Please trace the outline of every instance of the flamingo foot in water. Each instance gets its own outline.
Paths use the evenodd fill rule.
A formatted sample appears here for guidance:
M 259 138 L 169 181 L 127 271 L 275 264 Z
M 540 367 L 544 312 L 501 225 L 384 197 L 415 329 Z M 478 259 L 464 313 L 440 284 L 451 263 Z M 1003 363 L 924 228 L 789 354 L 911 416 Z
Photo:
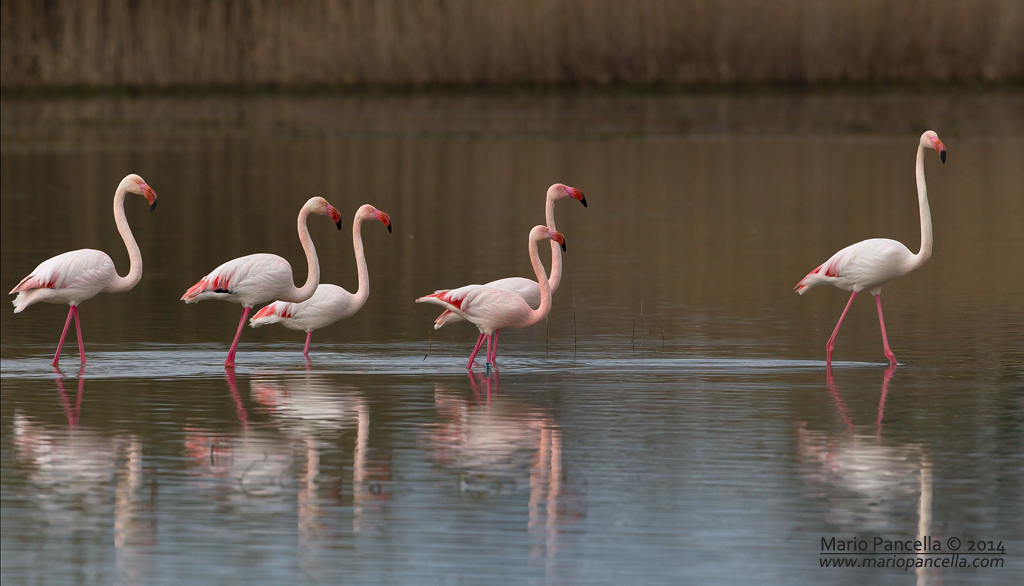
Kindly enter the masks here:
M 878 312 L 879 321 L 883 340 L 884 354 L 889 361 L 890 365 L 896 365 L 897 361 L 888 344 L 880 298 L 880 294 L 874 295 Z

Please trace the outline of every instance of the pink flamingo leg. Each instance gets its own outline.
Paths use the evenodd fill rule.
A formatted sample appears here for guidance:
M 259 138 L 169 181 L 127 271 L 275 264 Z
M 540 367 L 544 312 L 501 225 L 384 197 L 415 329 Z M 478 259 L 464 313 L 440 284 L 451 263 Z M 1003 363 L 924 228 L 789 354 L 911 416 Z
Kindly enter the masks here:
M 480 334 L 474 349 L 470 357 L 467 369 L 471 369 L 474 363 L 476 355 L 477 355 L 485 338 L 484 334 Z
M 51 365 L 55 367 L 58 366 L 59 360 L 66 334 L 70 325 L 75 308 L 74 306 L 70 306 L 66 322 L 53 360 Z
M 243 311 L 235 337 L 231 346 L 225 362 L 225 368 L 233 368 L 236 351 L 245 322 L 252 307 L 245 306 Z
M 492 344 L 493 336 L 486 336 L 487 343 L 486 356 L 486 362 L 485 364 L 488 369 L 491 365 L 491 356 Z
M 831 357 L 834 349 L 835 341 L 841 325 L 857 293 L 855 290 L 851 295 L 847 304 L 831 336 L 826 345 L 827 355 L 826 361 L 827 365 L 831 365 Z
M 307 332 L 303 354 L 305 356 L 308 358 L 308 354 L 310 342 L 311 340 L 312 330 L 311 330 Z
M 493 348 L 490 362 L 496 365 L 496 357 L 498 342 L 498 338 L 501 330 L 495 330 L 493 338 L 494 338 Z
M 886 331 L 884 323 L 883 315 L 880 298 L 880 294 L 874 296 L 875 298 L 881 330 L 885 355 L 892 365 L 898 364 L 896 358 L 890 348 L 887 339 Z
M 78 341 L 80 356 L 80 361 L 82 365 L 86 365 L 86 361 L 84 347 L 84 343 L 81 330 L 79 318 L 79 311 L 77 306 L 73 306 L 73 311 Z

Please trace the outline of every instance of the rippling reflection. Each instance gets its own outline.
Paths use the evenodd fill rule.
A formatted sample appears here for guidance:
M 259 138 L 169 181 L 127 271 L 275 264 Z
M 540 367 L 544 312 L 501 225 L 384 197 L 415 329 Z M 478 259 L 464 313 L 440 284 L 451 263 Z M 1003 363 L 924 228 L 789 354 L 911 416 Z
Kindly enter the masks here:
M 364 518 L 378 510 L 374 507 L 368 507 L 369 503 L 387 499 L 386 486 L 391 473 L 386 465 L 369 463 L 367 454 L 370 428 L 369 406 L 354 387 L 338 385 L 328 378 L 308 373 L 302 376 L 287 377 L 255 375 L 252 380 L 252 395 L 254 400 L 273 414 L 276 422 L 305 455 L 304 470 L 300 481 L 299 504 L 300 541 L 309 524 L 304 519 L 315 520 L 319 505 L 321 452 L 331 447 L 328 440 L 344 430 L 355 429 L 356 436 L 352 453 L 352 527 L 354 534 L 364 530 Z M 336 496 L 342 479 L 333 480 Z
M 77 372 L 77 392 L 73 404 L 67 392 L 67 375 L 56 367 L 56 389 L 68 423 L 66 429 L 35 422 L 20 410 L 14 413 L 12 438 L 16 461 L 26 472 L 29 497 L 45 521 L 37 526 L 44 536 L 43 549 L 49 546 L 85 548 L 78 553 L 103 559 L 107 544 L 97 540 L 77 541 L 75 535 L 81 532 L 105 534 L 104 528 L 113 519 L 114 566 L 119 583 L 142 584 L 149 569 L 145 552 L 158 542 L 154 511 L 155 485 L 146 495 L 143 478 L 143 452 L 141 439 L 135 434 L 111 435 L 79 426 L 84 392 L 84 366 Z M 111 485 L 113 489 L 112 507 L 110 489 Z
M 917 443 L 899 443 L 883 439 L 882 432 L 886 397 L 897 366 L 889 365 L 883 376 L 872 435 L 859 433 L 854 414 L 843 399 L 831 368 L 827 368 L 826 385 L 836 412 L 845 429 L 840 435 L 810 430 L 805 422 L 798 423 L 797 457 L 802 466 L 801 473 L 812 496 L 825 498 L 828 502 L 827 520 L 840 527 L 843 534 L 909 535 L 912 527 L 916 529 L 916 539 L 922 541 L 925 536 L 942 537 L 932 531 L 932 463 L 927 447 Z M 916 568 L 917 584 L 935 583 L 941 577 L 937 569 Z
M 524 408 L 521 402 L 506 399 L 501 393 L 498 372 L 494 370 L 489 374 L 469 372 L 467 377 L 476 401 L 464 400 L 440 383 L 435 384 L 434 402 L 439 422 L 428 438 L 434 460 L 459 474 L 459 490 L 464 498 L 495 498 L 526 492 L 528 496 L 526 526 L 530 539 L 530 560 L 547 559 L 550 569 L 558 553 L 558 537 L 565 524 L 579 520 L 584 514 L 580 491 L 567 487 L 563 471 L 562 433 L 557 423 L 548 413 L 538 408 Z

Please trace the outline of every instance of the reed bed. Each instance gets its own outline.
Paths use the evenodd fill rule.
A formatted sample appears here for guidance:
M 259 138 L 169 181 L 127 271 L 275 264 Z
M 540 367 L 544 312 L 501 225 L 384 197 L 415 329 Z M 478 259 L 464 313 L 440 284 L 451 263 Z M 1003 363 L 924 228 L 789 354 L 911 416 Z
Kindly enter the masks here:
M 649 0 L 49 0 L 0 0 L 0 84 L 4 89 L 50 87 L 261 87 L 487 85 L 524 84 L 718 84 L 774 82 L 997 81 L 1024 80 L 1024 2 L 1012 0 Z

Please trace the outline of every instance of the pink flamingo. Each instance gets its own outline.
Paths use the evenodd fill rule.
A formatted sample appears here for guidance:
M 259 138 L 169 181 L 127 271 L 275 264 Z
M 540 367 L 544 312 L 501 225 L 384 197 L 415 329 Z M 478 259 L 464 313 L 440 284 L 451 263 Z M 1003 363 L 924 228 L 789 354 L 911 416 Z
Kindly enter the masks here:
M 537 282 L 526 278 L 518 277 L 510 277 L 486 283 L 486 285 L 510 291 L 519 295 L 534 309 L 538 308 L 541 298 L 541 289 Z M 546 205 L 545 209 L 546 225 L 552 232 L 557 230 L 554 218 L 554 210 L 555 202 L 563 199 L 572 198 L 578 200 L 587 208 L 585 195 L 578 189 L 557 183 L 550 186 L 546 194 Z M 552 256 L 552 264 L 549 285 L 552 295 L 558 289 L 562 273 L 562 266 L 561 247 L 553 240 L 551 244 Z M 464 321 L 459 314 L 446 310 L 435 320 L 435 330 L 439 329 L 448 323 Z M 501 332 L 495 332 L 493 356 L 496 356 L 498 335 Z M 480 333 L 477 346 L 483 342 L 484 335 Z
M 303 355 L 307 357 L 312 332 L 357 313 L 366 302 L 369 294 L 369 279 L 361 232 L 361 225 L 364 220 L 377 219 L 392 231 L 390 217 L 384 212 L 378 210 L 366 203 L 358 209 L 353 220 L 353 241 L 358 277 L 358 289 L 354 295 L 341 287 L 331 284 L 320 284 L 309 299 L 299 303 L 276 301 L 258 311 L 250 321 L 250 325 L 254 328 L 275 323 L 280 323 L 290 329 L 307 331 Z
M 262 253 L 241 257 L 222 264 L 186 291 L 181 299 L 188 303 L 194 303 L 207 299 L 221 299 L 242 304 L 244 309 L 232 344 L 225 362 L 225 368 L 232 368 L 241 333 L 252 306 L 279 299 L 291 302 L 301 302 L 311 298 L 319 283 L 320 269 L 316 252 L 307 227 L 307 219 L 310 213 L 329 216 L 341 230 L 341 217 L 339 212 L 322 197 L 313 197 L 302 206 L 297 219 L 299 237 L 308 262 L 308 275 L 305 284 L 299 288 L 294 287 L 292 268 L 285 259 L 277 255 Z
M 125 277 L 119 276 L 110 257 L 104 252 L 91 249 L 83 249 L 67 252 L 49 259 L 40 264 L 9 293 L 19 293 L 13 302 L 17 314 L 37 302 L 58 303 L 68 303 L 71 307 L 52 364 L 57 367 L 63 345 L 72 317 L 75 321 L 81 364 L 86 363 L 83 339 L 80 326 L 78 305 L 101 292 L 112 293 L 128 291 L 135 287 L 141 279 L 143 267 L 141 252 L 129 226 L 124 211 L 125 194 L 129 192 L 145 196 L 149 203 L 151 212 L 156 208 L 157 194 L 142 178 L 134 174 L 128 174 L 120 183 L 113 197 L 113 208 L 116 225 L 129 253 L 130 269 Z
M 547 316 L 551 307 L 551 291 L 544 267 L 540 259 L 537 242 L 541 240 L 553 240 L 565 251 L 565 243 L 563 235 L 544 226 L 536 226 L 530 231 L 529 246 L 530 256 L 540 290 L 540 302 L 537 309 L 533 309 L 522 296 L 514 292 L 487 285 L 471 285 L 451 290 L 445 290 L 417 299 L 417 303 L 423 302 L 442 306 L 477 326 L 481 334 L 471 355 L 467 368 L 471 369 L 476 355 L 485 339 L 487 343 L 487 367 L 494 363 L 494 351 L 492 347 L 492 335 L 495 349 L 499 329 L 520 329 L 536 324 Z
M 808 290 L 821 284 L 831 284 L 841 289 L 853 291 L 826 346 L 827 354 L 826 363 L 830 364 L 838 331 L 856 295 L 864 289 L 869 290 L 875 298 L 885 354 L 891 364 L 897 364 L 896 359 L 888 344 L 880 298 L 881 287 L 891 279 L 904 275 L 921 266 L 932 255 L 932 225 L 924 173 L 924 153 L 926 148 L 935 148 L 944 164 L 946 157 L 945 147 L 934 132 L 930 130 L 921 135 L 916 160 L 916 178 L 918 191 L 921 227 L 921 241 L 919 253 L 913 255 L 904 244 L 894 240 L 879 238 L 868 239 L 849 246 L 839 251 L 823 264 L 817 267 L 795 286 L 795 291 L 802 295 Z

